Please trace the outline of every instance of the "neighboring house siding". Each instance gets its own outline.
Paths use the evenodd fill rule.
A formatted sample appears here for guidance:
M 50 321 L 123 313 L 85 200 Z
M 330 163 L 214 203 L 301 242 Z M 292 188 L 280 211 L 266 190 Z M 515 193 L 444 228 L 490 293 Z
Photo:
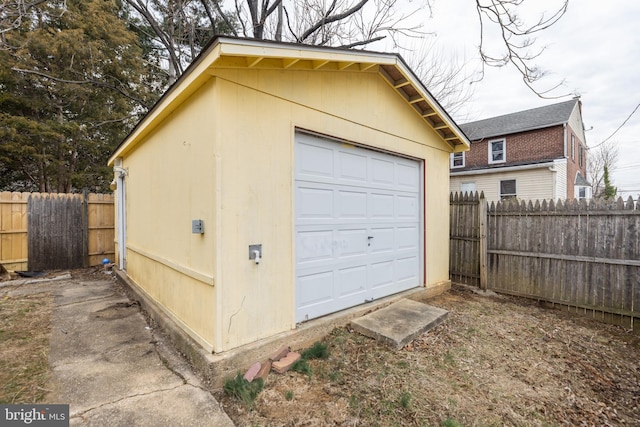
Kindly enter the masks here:
M 581 127 L 577 129 L 570 125 L 567 128 L 567 190 L 567 197 L 570 198 L 578 197 L 578 195 L 574 193 L 574 186 L 577 173 L 580 172 L 586 179 L 586 159 L 587 153 L 586 146 L 580 136 L 585 134 L 581 131 Z M 580 165 L 580 151 L 581 147 L 583 151 L 583 156 L 582 165 Z M 574 143 L 572 144 L 572 136 Z M 574 149 L 572 150 L 572 145 Z
M 555 182 L 554 187 L 555 190 L 553 196 L 553 200 L 562 199 L 566 199 L 567 197 L 568 188 L 567 163 L 567 159 L 557 159 L 554 161 L 554 165 L 555 173 L 554 178 Z
M 488 202 L 500 200 L 500 181 L 516 179 L 516 198 L 523 200 L 550 199 L 555 197 L 553 190 L 558 172 L 551 171 L 549 167 L 541 167 L 539 168 L 517 171 L 485 173 L 471 176 L 452 176 L 450 179 L 450 190 L 453 192 L 461 191 L 463 184 L 475 183 L 476 191 L 480 192 L 483 191 Z
M 552 159 L 564 156 L 564 143 L 563 126 L 555 126 L 555 127 L 513 134 L 501 137 L 489 138 L 479 141 L 472 142 L 471 150 L 465 154 L 465 168 L 472 168 L 482 166 L 486 166 L 488 162 L 488 142 L 500 139 L 506 139 L 506 159 L 505 164 L 515 163 L 525 161 L 534 161 Z

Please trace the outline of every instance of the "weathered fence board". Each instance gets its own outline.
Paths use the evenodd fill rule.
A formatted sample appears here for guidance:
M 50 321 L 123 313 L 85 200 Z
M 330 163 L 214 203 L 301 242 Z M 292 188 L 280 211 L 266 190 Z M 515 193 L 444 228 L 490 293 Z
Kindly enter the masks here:
M 630 198 L 625 204 L 620 198 L 616 203 L 560 201 L 533 205 L 504 202 L 489 206 L 488 253 L 489 261 L 488 276 L 489 290 L 534 298 L 577 309 L 590 310 L 592 314 L 603 319 L 633 326 L 633 317 L 640 317 L 640 307 L 635 300 L 635 295 L 640 294 L 640 252 L 639 247 L 640 211 Z
M 28 209 L 29 214 L 28 239 L 28 269 L 32 271 L 38 271 L 67 268 L 79 268 L 86 267 L 86 254 L 87 242 L 84 231 L 86 228 L 85 205 L 83 196 L 74 194 L 43 194 L 34 194 L 29 198 Z
M 602 200 L 582 201 L 545 201 L 527 202 L 503 201 L 489 206 L 487 212 L 479 215 L 486 218 L 486 238 L 479 236 L 480 250 L 467 251 L 457 241 L 465 239 L 472 242 L 477 236 L 471 233 L 477 223 L 477 212 L 466 205 L 474 203 L 480 208 L 487 206 L 479 197 L 451 194 L 451 261 L 450 270 L 452 280 L 474 285 L 475 271 L 479 272 L 484 254 L 486 258 L 487 288 L 499 292 L 532 298 L 563 306 L 572 311 L 591 315 L 600 319 L 633 327 L 635 318 L 640 318 L 640 206 L 631 199 L 607 203 Z M 465 267 L 472 273 L 465 275 L 459 274 Z
M 477 193 L 452 194 L 450 198 L 450 275 L 452 280 L 461 283 L 477 286 L 481 286 L 481 281 L 483 274 L 479 260 L 482 245 L 481 237 L 484 233 L 482 227 L 486 226 L 486 209 L 481 209 L 486 205 L 483 194 L 479 195 Z
M 28 264 L 29 250 L 36 250 L 29 247 L 29 238 L 30 233 L 42 234 L 47 232 L 51 235 L 56 230 L 63 232 L 58 226 L 54 224 L 53 217 L 48 211 L 42 210 L 44 217 L 37 221 L 33 221 L 33 225 L 45 226 L 45 231 L 38 229 L 29 229 L 28 200 L 30 196 L 41 198 L 47 198 L 53 196 L 37 193 L 0 192 L 0 262 L 7 270 L 16 271 L 31 269 L 36 269 Z M 88 265 L 99 265 L 103 258 L 113 259 L 114 253 L 114 223 L 115 225 L 113 195 L 107 194 L 90 194 L 85 195 L 86 203 L 82 208 L 86 219 L 82 227 L 77 230 L 67 229 L 66 232 L 76 235 L 84 235 L 85 246 L 82 257 L 88 260 Z M 67 197 L 83 198 L 83 195 L 55 195 L 56 198 Z M 58 268 L 72 268 L 77 265 L 78 261 L 74 261 L 71 265 L 63 266 Z M 36 246 L 40 245 L 42 241 L 38 240 Z M 69 251 L 66 246 L 63 251 Z M 81 264 L 86 266 L 86 261 Z

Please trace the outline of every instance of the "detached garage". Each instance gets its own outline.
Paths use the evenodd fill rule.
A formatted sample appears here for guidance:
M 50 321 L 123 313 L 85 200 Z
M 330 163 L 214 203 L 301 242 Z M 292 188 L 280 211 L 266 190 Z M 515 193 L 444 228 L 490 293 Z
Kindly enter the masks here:
M 115 174 L 117 208 L 117 264 L 141 292 L 206 350 L 219 353 L 296 328 L 297 324 L 418 287 L 439 291 L 448 289 L 449 153 L 467 150 L 470 142 L 398 55 L 221 37 L 214 40 L 120 145 L 109 160 Z

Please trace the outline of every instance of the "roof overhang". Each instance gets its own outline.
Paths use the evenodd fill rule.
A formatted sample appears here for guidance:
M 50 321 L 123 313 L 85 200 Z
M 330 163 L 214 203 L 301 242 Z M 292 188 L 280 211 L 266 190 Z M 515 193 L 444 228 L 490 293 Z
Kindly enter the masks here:
M 209 44 L 176 82 L 164 94 L 148 113 L 134 128 L 110 157 L 108 165 L 112 166 L 116 158 L 123 156 L 138 144 L 172 112 L 208 80 L 212 77 L 212 69 L 219 68 L 273 69 L 290 70 L 317 70 L 343 72 L 378 73 L 390 86 L 450 148 L 452 152 L 468 151 L 470 144 L 469 140 L 454 121 L 423 85 L 399 55 L 395 54 L 313 46 L 307 45 L 225 37 L 217 37 Z

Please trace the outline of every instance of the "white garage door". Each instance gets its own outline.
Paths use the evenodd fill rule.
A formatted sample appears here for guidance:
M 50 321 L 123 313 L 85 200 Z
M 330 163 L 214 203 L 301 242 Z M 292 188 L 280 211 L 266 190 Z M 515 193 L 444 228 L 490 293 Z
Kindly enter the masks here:
M 296 321 L 304 321 L 418 286 L 420 282 L 420 163 L 417 161 L 335 142 L 304 134 L 297 134 L 295 149 L 295 231 L 296 257 Z

